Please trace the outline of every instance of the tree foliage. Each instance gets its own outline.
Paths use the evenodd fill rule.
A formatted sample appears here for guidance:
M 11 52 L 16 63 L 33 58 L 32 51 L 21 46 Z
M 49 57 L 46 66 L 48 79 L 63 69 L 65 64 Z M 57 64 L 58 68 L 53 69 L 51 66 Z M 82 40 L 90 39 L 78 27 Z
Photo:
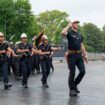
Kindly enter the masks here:
M 67 18 L 69 16 L 66 12 L 62 12 L 57 10 L 53 10 L 51 11 L 47 11 L 42 13 L 37 16 L 37 21 L 38 23 L 41 27 L 46 29 L 45 32 L 45 33 L 48 37 L 51 42 L 55 44 L 58 44 L 60 41 L 61 37 L 60 33 L 61 31 L 67 24 L 68 23 Z

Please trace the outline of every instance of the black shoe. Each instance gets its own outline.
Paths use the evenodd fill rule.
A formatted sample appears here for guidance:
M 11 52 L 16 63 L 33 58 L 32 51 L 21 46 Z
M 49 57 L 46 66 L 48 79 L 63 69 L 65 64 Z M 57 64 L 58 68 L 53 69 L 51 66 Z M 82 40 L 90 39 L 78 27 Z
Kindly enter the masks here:
M 28 85 L 26 84 L 23 85 L 24 88 L 28 88 Z
M 75 90 L 71 90 L 69 95 L 72 96 L 77 96 L 77 92 Z
M 43 87 L 48 88 L 49 88 L 49 86 L 45 81 L 44 82 L 42 78 L 41 80 Z
M 48 88 L 49 88 L 49 85 L 46 83 L 42 83 L 43 87 Z
M 79 92 L 80 94 L 80 92 L 77 86 L 76 85 L 75 90 L 78 94 Z
M 8 83 L 4 84 L 4 89 L 6 89 L 6 90 L 12 87 L 12 84 Z
M 28 88 L 28 84 L 23 82 L 22 80 L 22 85 L 24 88 Z

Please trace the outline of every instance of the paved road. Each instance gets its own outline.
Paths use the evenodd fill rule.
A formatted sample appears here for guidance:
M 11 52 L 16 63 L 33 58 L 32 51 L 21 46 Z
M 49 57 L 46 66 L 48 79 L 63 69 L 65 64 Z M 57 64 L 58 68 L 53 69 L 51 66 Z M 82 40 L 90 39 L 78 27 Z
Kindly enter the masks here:
M 12 80 L 12 81 L 14 85 L 12 89 L 10 90 L 3 90 L 3 84 L 4 83 L 0 82 L 0 105 L 105 105 L 105 62 L 99 61 L 95 62 L 88 62 L 90 63 L 86 66 L 87 72 L 87 73 L 84 79 L 79 87 L 81 91 L 81 94 L 77 97 L 72 97 L 70 98 L 68 94 L 69 92 L 67 81 L 68 77 L 68 71 L 66 63 L 59 63 L 55 64 L 55 72 L 50 75 L 49 80 L 50 88 L 48 89 L 44 89 L 41 85 L 40 78 L 42 77 L 39 75 L 33 75 L 30 77 L 29 84 L 30 85 L 28 89 L 23 89 L 20 82 L 15 81 L 17 80 Z

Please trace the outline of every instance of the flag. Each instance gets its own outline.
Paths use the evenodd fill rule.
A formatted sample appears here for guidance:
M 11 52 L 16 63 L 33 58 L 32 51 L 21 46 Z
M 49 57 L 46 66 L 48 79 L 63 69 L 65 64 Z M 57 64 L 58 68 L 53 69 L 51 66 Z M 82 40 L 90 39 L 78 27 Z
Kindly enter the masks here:
M 40 32 L 37 37 L 36 40 L 35 44 L 38 49 L 38 47 L 41 41 L 41 39 L 44 33 L 44 30 Z

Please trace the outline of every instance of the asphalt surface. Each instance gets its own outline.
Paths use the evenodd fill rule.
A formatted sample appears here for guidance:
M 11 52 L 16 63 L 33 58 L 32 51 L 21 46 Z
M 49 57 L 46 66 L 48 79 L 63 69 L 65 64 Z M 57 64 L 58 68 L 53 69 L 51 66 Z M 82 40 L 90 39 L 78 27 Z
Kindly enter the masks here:
M 16 81 L 16 80 L 12 78 L 11 81 L 13 83 L 13 87 L 9 90 L 4 90 L 3 88 L 3 84 L 4 83 L 0 82 L 0 105 L 105 105 L 105 62 L 101 61 L 97 61 L 93 62 L 88 62 L 90 63 L 86 65 L 86 74 L 84 78 L 79 87 L 79 88 L 81 91 L 81 93 L 76 97 L 69 97 L 68 79 L 68 75 L 69 71 L 66 63 L 58 63 L 54 64 L 55 68 L 55 70 L 54 72 L 50 74 L 48 81 L 48 82 L 50 86 L 48 89 L 44 89 L 41 84 L 40 79 L 41 79 L 41 75 L 32 75 L 29 80 L 29 88 L 27 89 L 23 89 L 23 88 L 20 81 Z M 77 72 L 78 74 L 78 69 Z

